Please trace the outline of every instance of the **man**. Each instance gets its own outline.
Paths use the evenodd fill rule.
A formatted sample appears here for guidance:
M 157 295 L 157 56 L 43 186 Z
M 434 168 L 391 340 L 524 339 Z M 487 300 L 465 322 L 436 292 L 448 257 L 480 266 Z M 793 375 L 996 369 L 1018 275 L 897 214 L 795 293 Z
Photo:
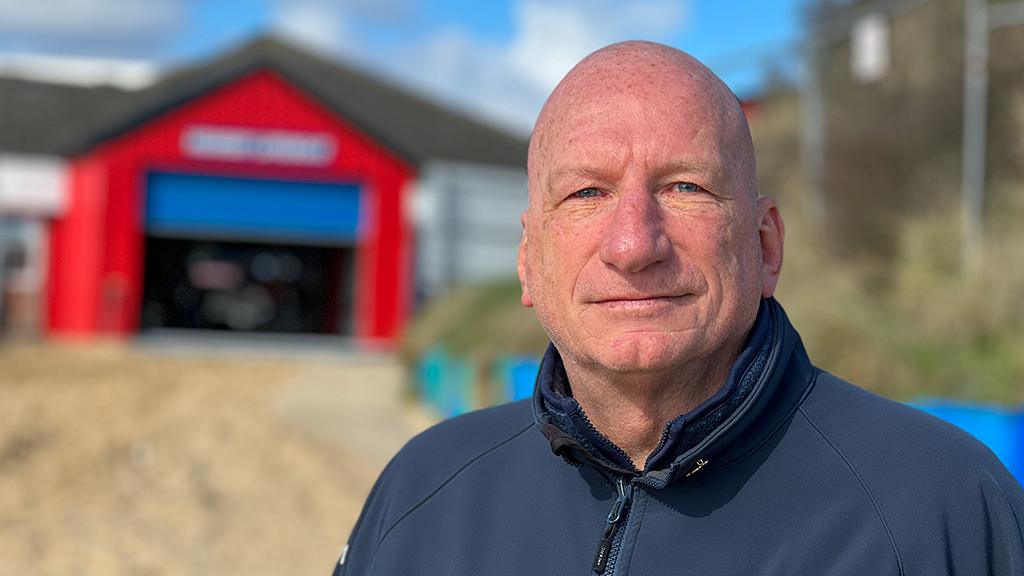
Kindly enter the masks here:
M 531 139 L 528 161 L 530 205 L 524 216 L 519 268 L 524 304 L 534 307 L 553 344 L 544 356 L 533 402 L 516 403 L 452 419 L 413 439 L 388 466 L 372 492 L 335 573 L 339 575 L 670 574 L 731 575 L 1024 575 L 1024 493 L 989 451 L 963 433 L 927 415 L 863 391 L 813 367 L 773 294 L 782 262 L 784 225 L 772 199 L 757 196 L 753 149 L 745 119 L 732 92 L 704 66 L 674 48 L 633 41 L 610 46 L 587 57 L 559 84 L 542 110 Z

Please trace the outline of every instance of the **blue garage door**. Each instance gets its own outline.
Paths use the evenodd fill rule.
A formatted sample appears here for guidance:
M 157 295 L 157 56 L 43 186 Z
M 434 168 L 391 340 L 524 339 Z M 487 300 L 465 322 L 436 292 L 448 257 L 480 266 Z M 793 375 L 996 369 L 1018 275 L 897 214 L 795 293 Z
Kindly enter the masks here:
M 155 172 L 148 175 L 146 214 L 147 233 L 164 236 L 281 241 L 309 244 L 352 244 L 357 238 L 360 216 L 360 188 L 350 184 L 233 178 Z

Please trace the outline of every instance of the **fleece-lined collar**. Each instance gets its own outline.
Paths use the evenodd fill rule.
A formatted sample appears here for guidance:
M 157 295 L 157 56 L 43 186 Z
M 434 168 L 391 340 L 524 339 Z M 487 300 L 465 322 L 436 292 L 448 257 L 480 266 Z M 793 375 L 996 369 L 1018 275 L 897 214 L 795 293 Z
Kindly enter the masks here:
M 792 331 L 779 304 L 773 298 L 762 301 L 754 324 L 743 349 L 731 368 L 727 380 L 715 395 L 694 409 L 675 418 L 666 425 L 660 444 L 651 454 L 642 471 L 636 470 L 626 453 L 608 439 L 593 426 L 572 394 L 561 357 L 553 345 L 548 348 L 541 363 L 534 399 L 535 414 L 540 428 L 548 438 L 554 451 L 573 463 L 585 462 L 618 474 L 643 475 L 652 486 L 663 485 L 690 471 L 688 464 L 706 460 L 711 453 L 721 448 L 757 415 L 778 379 L 771 377 L 777 370 L 781 352 L 788 352 L 792 345 L 784 346 L 786 334 Z

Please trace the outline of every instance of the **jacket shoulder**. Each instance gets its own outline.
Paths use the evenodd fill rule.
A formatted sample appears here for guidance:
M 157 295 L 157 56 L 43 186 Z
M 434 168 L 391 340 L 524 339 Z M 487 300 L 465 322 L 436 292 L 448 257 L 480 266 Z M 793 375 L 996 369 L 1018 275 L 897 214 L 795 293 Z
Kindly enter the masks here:
M 441 422 L 414 437 L 396 454 L 379 477 L 366 502 L 334 574 L 362 574 L 367 572 L 383 539 L 405 518 L 437 494 L 454 478 L 484 457 L 510 444 L 534 426 L 531 403 L 527 400 L 467 413 Z
M 494 407 L 473 411 L 441 422 L 412 438 L 396 455 L 390 467 L 396 472 L 415 471 L 421 483 L 430 484 L 442 481 L 483 454 L 498 447 L 533 426 L 534 420 L 531 403 L 528 399 Z
M 819 376 L 812 392 L 801 406 L 801 410 L 817 430 L 868 477 L 878 474 L 893 479 L 909 479 L 917 475 L 927 477 L 933 485 L 944 480 L 958 482 L 980 468 L 1004 468 L 993 453 L 979 441 L 962 429 L 915 408 L 883 397 L 858 387 L 823 371 Z
M 1024 489 L 987 447 L 963 430 L 920 410 L 871 393 L 824 372 L 799 410 L 832 452 L 840 457 L 829 460 L 849 469 L 874 506 L 907 574 L 930 573 L 921 566 L 958 566 L 949 573 L 1017 573 L 1024 564 Z M 950 540 L 949 534 L 964 535 Z

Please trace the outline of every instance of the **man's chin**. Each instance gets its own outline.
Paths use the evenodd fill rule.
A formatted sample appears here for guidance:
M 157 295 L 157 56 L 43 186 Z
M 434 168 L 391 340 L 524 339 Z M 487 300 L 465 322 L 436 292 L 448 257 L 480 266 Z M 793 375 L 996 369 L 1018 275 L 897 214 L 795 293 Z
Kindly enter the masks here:
M 600 343 L 597 349 L 592 350 L 590 356 L 597 364 L 606 369 L 618 372 L 650 372 L 676 368 L 685 362 L 692 356 L 692 352 L 680 333 L 654 332 L 627 332 L 614 335 Z

